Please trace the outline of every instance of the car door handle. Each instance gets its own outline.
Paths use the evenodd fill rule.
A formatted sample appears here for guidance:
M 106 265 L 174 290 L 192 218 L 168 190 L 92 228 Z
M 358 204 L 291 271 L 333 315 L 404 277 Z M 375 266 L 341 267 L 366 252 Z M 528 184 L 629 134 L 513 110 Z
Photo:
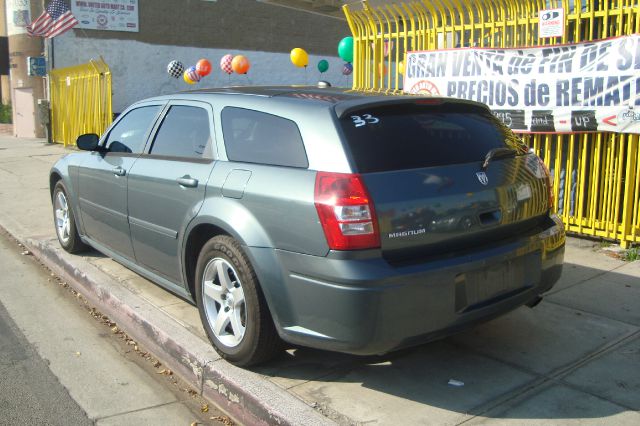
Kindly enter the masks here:
M 112 170 L 112 172 L 117 176 L 124 176 L 126 173 L 125 169 L 124 169 L 121 167 L 117 167 Z
M 186 187 L 194 188 L 198 186 L 198 180 L 187 175 L 182 177 L 176 179 L 176 180 L 181 186 Z

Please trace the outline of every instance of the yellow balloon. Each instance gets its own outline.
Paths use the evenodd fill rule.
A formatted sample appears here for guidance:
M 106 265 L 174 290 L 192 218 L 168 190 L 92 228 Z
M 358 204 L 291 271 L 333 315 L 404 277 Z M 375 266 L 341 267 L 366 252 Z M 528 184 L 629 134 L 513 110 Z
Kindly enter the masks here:
M 290 56 L 291 60 L 292 63 L 297 67 L 306 67 L 308 64 L 308 56 L 307 52 L 303 49 L 299 48 L 294 48 L 291 52 Z
M 398 72 L 402 75 L 404 75 L 405 71 L 405 66 L 403 61 L 400 61 L 398 64 Z
M 187 71 L 186 70 L 183 74 L 183 78 L 186 83 L 192 85 L 196 83 L 196 82 L 190 79 L 187 73 Z

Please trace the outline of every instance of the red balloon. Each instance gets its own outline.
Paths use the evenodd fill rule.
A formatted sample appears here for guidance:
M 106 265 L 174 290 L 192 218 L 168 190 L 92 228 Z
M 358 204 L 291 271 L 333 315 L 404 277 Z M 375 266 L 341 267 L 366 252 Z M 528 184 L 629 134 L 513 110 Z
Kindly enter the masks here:
M 245 74 L 249 71 L 250 65 L 249 60 L 244 56 L 242 55 L 238 55 L 233 58 L 232 63 L 232 69 L 238 74 Z
M 203 77 L 208 75 L 210 74 L 212 70 L 212 66 L 210 62 L 206 59 L 201 59 L 197 62 L 196 67 L 196 71 L 199 75 Z

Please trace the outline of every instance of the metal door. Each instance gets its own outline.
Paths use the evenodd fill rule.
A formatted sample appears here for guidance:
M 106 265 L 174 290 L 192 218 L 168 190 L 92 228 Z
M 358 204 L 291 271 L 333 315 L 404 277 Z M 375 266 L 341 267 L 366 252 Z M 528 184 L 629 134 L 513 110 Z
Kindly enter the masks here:
M 149 148 L 135 163 L 130 172 L 128 180 L 128 203 L 132 242 L 137 262 L 177 284 L 182 284 L 181 251 L 184 230 L 199 210 L 205 196 L 205 187 L 214 164 L 212 149 L 213 127 L 213 113 L 208 103 L 181 101 L 171 103 L 157 126 Z
M 127 180 L 129 171 L 144 148 L 149 133 L 163 105 L 142 105 L 125 112 L 109 131 L 102 143 L 107 152 L 94 152 L 79 168 L 79 202 L 85 234 L 94 241 L 130 259 L 134 259 L 129 230 L 127 199 Z

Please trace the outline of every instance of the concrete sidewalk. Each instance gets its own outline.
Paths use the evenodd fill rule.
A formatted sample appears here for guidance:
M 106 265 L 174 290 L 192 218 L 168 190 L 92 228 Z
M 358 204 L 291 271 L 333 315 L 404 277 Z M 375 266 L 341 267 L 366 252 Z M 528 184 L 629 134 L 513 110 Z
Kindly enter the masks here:
M 95 251 L 85 256 L 71 256 L 61 250 L 54 235 L 47 174 L 54 161 L 66 151 L 61 146 L 45 144 L 41 141 L 0 137 L 0 225 L 22 242 L 133 337 L 240 422 L 271 424 L 458 424 L 462 423 L 517 424 L 640 424 L 640 262 L 626 263 L 603 254 L 592 241 L 569 239 L 563 278 L 536 309 L 523 308 L 469 331 L 438 342 L 384 356 L 363 358 L 306 349 L 288 350 L 279 359 L 252 371 L 237 369 L 219 358 L 205 337 L 196 308 L 170 294 Z M 450 378 L 465 385 L 449 385 Z

